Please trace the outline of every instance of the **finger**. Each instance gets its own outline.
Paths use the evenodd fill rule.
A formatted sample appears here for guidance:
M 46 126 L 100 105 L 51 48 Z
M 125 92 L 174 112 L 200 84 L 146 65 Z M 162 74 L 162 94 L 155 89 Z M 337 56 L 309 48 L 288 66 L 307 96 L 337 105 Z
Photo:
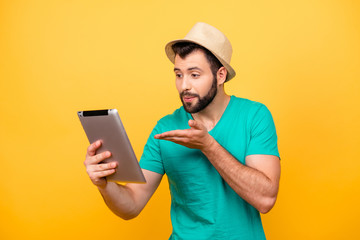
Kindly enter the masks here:
M 190 140 L 188 138 L 176 137 L 164 137 L 166 138 L 162 138 L 159 140 L 164 140 L 173 142 L 179 144 L 183 143 L 184 144 L 188 143 Z
M 92 165 L 97 164 L 101 162 L 106 159 L 111 157 L 111 152 L 107 151 L 106 150 L 105 152 L 98 154 L 94 156 L 88 156 L 85 161 L 84 164 L 87 165 Z
M 117 166 L 117 162 L 112 162 L 110 163 L 106 163 L 94 165 L 91 166 L 93 167 L 91 167 L 93 172 L 107 171 L 108 170 L 115 169 Z
M 162 139 L 168 137 L 188 137 L 188 131 L 190 130 L 172 130 L 174 131 L 170 131 L 155 135 L 154 137 L 157 139 Z
M 86 169 L 88 174 L 91 179 L 96 180 L 97 177 L 99 177 L 99 174 L 97 173 L 106 172 L 114 172 L 117 170 L 115 169 L 117 166 L 117 162 L 111 162 L 111 163 L 91 165 L 87 166 L 87 168 Z
M 100 140 L 98 140 L 91 144 L 90 145 L 87 150 L 87 155 L 90 156 L 94 156 L 96 153 L 96 151 L 101 145 L 102 144 Z
M 92 163 L 97 164 L 105 160 L 106 159 L 111 157 L 111 153 L 109 151 L 105 151 L 105 152 L 95 155 L 94 162 Z
M 92 180 L 96 182 L 97 180 L 101 178 L 106 177 L 116 172 L 116 170 L 115 169 L 111 169 L 109 170 L 102 171 L 96 172 L 92 172 L 89 176 Z
M 202 124 L 194 120 L 191 120 L 191 118 L 188 122 L 188 124 L 190 127 L 195 129 L 202 130 L 204 127 Z

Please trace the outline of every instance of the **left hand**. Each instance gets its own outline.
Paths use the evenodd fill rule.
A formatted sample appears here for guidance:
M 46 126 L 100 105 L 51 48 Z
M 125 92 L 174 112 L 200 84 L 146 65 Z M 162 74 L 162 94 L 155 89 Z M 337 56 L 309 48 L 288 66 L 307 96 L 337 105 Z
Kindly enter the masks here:
M 193 148 L 203 150 L 207 147 L 208 147 L 212 144 L 214 140 L 213 138 L 208 132 L 204 125 L 194 120 L 189 120 L 188 124 L 191 128 L 190 129 L 180 130 L 176 130 L 170 131 L 155 135 L 154 138 L 159 139 L 170 141 L 185 146 L 189 148 Z

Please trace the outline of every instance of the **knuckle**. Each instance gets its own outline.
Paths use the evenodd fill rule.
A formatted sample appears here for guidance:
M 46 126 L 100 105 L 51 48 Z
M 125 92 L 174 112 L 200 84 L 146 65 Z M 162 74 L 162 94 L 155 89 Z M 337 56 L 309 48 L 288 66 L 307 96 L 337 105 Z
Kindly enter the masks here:
M 85 167 L 89 167 L 87 166 L 91 165 L 91 159 L 90 158 L 86 158 L 84 162 L 83 163 Z
M 92 173 L 90 178 L 94 181 L 99 181 L 102 176 L 100 172 L 96 172 L 98 173 Z
M 99 169 L 101 170 L 105 170 L 107 168 L 105 166 L 107 165 L 103 164 L 99 164 Z
M 96 178 L 93 173 L 89 173 L 89 178 L 92 180 L 96 180 Z
M 90 178 L 91 177 L 92 177 L 94 173 L 93 172 L 91 169 L 87 168 L 86 171 Z
M 97 161 L 101 161 L 102 159 L 102 154 L 98 154 L 97 156 L 96 154 L 96 159 Z
M 107 165 L 103 167 L 107 169 L 109 169 L 107 170 L 112 169 L 111 164 L 112 163 L 107 163 L 109 164 L 105 164 Z
M 84 161 L 84 165 L 86 166 L 90 165 L 92 161 L 92 157 L 89 156 L 88 155 Z
M 85 166 L 89 165 L 91 163 L 92 157 L 91 157 L 87 155 L 83 163 L 84 163 Z

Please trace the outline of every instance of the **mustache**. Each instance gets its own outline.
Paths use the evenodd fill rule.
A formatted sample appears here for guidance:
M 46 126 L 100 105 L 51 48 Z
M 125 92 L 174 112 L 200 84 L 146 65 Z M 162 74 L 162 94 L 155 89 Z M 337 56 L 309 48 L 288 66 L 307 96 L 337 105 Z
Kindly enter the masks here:
M 185 92 L 181 92 L 180 95 L 181 98 L 186 97 L 198 97 L 199 99 L 199 95 L 194 93 L 183 91 Z

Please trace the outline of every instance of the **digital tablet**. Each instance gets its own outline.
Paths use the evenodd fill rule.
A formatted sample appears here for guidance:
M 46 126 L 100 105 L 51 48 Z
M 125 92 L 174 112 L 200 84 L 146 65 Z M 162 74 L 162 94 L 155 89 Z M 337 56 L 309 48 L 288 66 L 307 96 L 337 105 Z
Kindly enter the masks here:
M 101 147 L 97 150 L 96 154 L 106 151 L 111 151 L 111 157 L 102 162 L 110 162 L 115 161 L 119 163 L 114 174 L 108 176 L 106 180 L 120 182 L 128 182 L 145 183 L 146 181 L 125 130 L 117 110 L 115 109 L 109 109 L 105 110 L 78 111 L 78 116 L 85 132 L 90 143 L 100 140 L 102 141 Z

